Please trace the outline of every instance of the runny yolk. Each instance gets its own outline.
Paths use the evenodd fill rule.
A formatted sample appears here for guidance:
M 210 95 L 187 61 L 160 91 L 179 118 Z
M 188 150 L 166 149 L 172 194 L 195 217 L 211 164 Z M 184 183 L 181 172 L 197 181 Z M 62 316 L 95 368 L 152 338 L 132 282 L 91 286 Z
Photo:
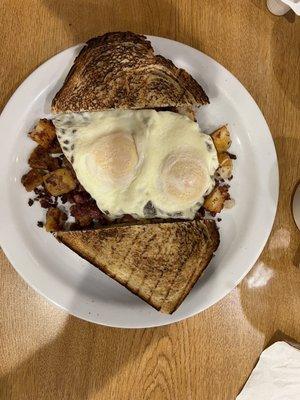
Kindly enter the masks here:
M 138 154 L 134 140 L 131 134 L 123 132 L 116 132 L 99 138 L 92 148 L 88 162 L 88 167 L 91 173 L 100 173 L 100 175 L 105 177 L 112 181 L 119 181 L 133 174 L 134 170 L 138 163 Z
M 207 188 L 208 178 L 206 170 L 203 167 L 201 161 L 193 156 L 189 156 L 188 154 L 180 155 L 171 157 L 166 161 L 162 171 L 163 190 L 167 196 L 180 203 L 187 204 L 195 202 L 201 199 Z

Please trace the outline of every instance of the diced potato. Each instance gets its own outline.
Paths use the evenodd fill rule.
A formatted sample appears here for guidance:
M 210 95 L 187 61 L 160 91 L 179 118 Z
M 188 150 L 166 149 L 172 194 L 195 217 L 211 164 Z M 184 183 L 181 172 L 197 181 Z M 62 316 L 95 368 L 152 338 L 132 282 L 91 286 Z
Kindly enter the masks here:
M 53 141 L 56 137 L 55 127 L 54 126 L 52 122 L 52 121 L 45 119 L 40 119 L 38 123 L 35 127 L 33 131 L 29 133 L 30 138 L 35 141 L 44 148 L 48 148 Z
M 35 188 L 43 183 L 43 177 L 45 174 L 46 173 L 42 170 L 36 169 L 31 169 L 31 170 L 22 176 L 21 181 L 27 191 L 29 192 L 35 189 Z
M 211 136 L 213 140 L 215 146 L 218 153 L 225 152 L 230 148 L 231 142 L 230 133 L 227 126 L 226 125 L 221 127 L 212 133 Z
M 232 160 L 227 152 L 221 152 L 223 153 L 218 153 L 219 168 L 218 168 L 217 172 L 221 179 L 228 179 L 232 176 L 233 164 Z
M 29 158 L 28 162 L 30 167 L 32 168 L 39 169 L 43 169 L 51 171 L 58 169 L 60 167 L 60 163 L 58 158 L 51 157 L 47 151 L 42 146 L 38 145 L 32 152 Z
M 46 150 L 40 146 L 37 146 L 32 152 L 29 158 L 28 162 L 31 168 L 47 169 L 48 167 L 48 160 L 50 157 Z
M 44 176 L 44 183 L 47 190 L 50 194 L 54 196 L 58 196 L 69 192 L 76 188 L 76 182 L 71 172 L 66 168 L 60 168 Z
M 212 213 L 218 213 L 222 210 L 225 201 L 230 199 L 230 196 L 228 192 L 228 187 L 226 186 L 219 186 L 215 188 L 214 188 L 212 192 L 207 196 L 203 205 L 205 209 L 206 210 Z
M 60 230 L 63 229 L 65 221 L 67 220 L 67 215 L 62 211 L 58 208 L 54 208 L 52 207 L 47 210 L 45 227 L 46 231 L 51 232 L 55 232 Z

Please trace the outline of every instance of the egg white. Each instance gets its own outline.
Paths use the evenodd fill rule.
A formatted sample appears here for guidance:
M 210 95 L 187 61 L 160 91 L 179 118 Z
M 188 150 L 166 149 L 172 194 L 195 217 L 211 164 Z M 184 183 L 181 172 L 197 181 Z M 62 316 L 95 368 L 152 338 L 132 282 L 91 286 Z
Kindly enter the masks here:
M 218 165 L 217 153 L 210 136 L 201 132 L 198 124 L 186 117 L 172 112 L 149 110 L 110 110 L 101 112 L 60 114 L 53 121 L 56 127 L 57 136 L 64 153 L 73 166 L 79 181 L 85 189 L 96 200 L 98 207 L 112 219 L 128 214 L 138 218 L 152 217 L 169 218 L 183 218 L 192 219 L 204 201 L 203 197 L 213 189 L 215 183 L 213 177 Z

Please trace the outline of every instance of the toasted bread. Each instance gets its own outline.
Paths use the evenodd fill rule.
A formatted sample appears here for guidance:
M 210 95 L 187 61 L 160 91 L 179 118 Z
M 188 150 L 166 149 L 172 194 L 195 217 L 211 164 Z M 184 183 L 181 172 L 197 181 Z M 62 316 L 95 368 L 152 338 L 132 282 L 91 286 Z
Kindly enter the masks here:
M 171 223 L 120 225 L 111 226 L 100 229 L 83 231 L 61 231 L 56 233 L 57 239 L 105 273 L 123 285 L 155 308 L 165 313 L 173 313 L 179 306 L 190 291 L 208 264 L 219 244 L 219 234 L 215 222 L 211 220 L 207 221 L 194 220 Z
M 61 89 L 56 95 L 52 103 L 52 113 L 71 112 L 98 111 L 115 108 L 136 109 L 170 107 L 191 107 L 209 103 L 209 99 L 202 88 L 185 70 L 178 68 L 169 60 L 159 55 L 155 55 L 152 46 L 145 36 L 139 35 L 129 32 L 111 32 L 89 40 L 78 55 Z

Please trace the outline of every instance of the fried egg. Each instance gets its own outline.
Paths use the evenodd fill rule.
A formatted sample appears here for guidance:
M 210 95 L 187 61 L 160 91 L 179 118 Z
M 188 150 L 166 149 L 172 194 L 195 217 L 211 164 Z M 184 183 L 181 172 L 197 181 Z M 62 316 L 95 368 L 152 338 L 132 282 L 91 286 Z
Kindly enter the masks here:
M 79 181 L 95 200 L 98 206 L 111 220 L 129 214 L 136 218 L 147 218 L 151 217 L 192 219 L 203 203 L 205 195 L 209 194 L 215 185 L 214 174 L 218 166 L 217 152 L 210 136 L 201 132 L 197 123 L 182 115 L 167 111 L 143 110 L 110 110 L 101 112 L 70 113 L 58 115 L 53 121 L 55 125 L 58 139 L 65 155 L 72 164 Z

